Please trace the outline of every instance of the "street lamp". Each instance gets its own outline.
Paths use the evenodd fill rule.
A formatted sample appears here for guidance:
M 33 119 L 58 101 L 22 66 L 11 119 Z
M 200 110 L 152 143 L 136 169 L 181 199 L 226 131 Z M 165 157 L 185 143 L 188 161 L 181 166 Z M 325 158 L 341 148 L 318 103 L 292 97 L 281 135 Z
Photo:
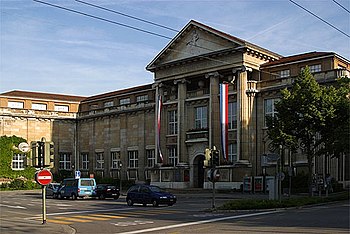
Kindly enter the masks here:
M 119 190 L 121 195 L 122 187 L 122 163 L 123 162 L 119 161 L 119 166 L 118 164 L 119 168 L 119 184 L 120 182 L 119 187 L 120 187 Z

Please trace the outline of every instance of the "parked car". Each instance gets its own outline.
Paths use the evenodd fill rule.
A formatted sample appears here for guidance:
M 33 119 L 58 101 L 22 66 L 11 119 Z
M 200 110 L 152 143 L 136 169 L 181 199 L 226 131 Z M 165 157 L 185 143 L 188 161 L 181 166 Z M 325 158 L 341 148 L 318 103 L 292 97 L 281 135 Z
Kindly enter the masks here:
M 78 198 L 79 197 L 91 197 L 95 196 L 96 182 L 94 178 L 84 178 L 76 179 L 72 178 L 68 178 L 63 180 L 58 191 L 57 197 L 60 199 L 67 198 L 71 198 L 74 200 Z
M 119 189 L 116 188 L 116 186 L 109 184 L 98 184 L 95 191 L 95 195 L 94 196 L 98 197 L 100 199 L 111 198 L 118 199 L 120 195 L 120 193 Z
M 58 188 L 59 190 L 60 184 L 61 183 L 51 183 L 47 185 L 46 188 L 46 197 L 50 197 L 57 198 Z
M 152 204 L 153 206 L 157 206 L 160 204 L 165 204 L 169 206 L 171 206 L 176 203 L 177 199 L 176 196 L 170 193 L 164 191 L 160 188 L 156 186 L 150 185 L 135 185 L 131 187 L 128 189 L 126 199 L 128 205 L 131 206 L 135 203 L 143 204 L 145 206 L 148 204 Z

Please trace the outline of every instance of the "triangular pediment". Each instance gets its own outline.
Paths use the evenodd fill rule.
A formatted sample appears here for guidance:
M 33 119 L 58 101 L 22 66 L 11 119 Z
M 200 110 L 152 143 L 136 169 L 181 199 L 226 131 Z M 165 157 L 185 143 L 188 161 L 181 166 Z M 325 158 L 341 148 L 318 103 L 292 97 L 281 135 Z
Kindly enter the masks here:
M 152 70 L 156 67 L 172 63 L 181 62 L 181 61 L 203 56 L 217 52 L 241 47 L 245 45 L 245 41 L 239 39 L 211 28 L 195 21 L 190 21 L 174 38 L 153 60 L 147 67 L 148 70 Z

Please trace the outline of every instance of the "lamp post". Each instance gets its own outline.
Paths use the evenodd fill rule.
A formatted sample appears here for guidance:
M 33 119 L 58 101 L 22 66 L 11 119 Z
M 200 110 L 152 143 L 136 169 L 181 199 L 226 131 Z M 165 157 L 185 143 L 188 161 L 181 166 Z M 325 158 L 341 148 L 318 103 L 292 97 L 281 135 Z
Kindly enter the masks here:
M 122 163 L 123 162 L 119 161 L 119 185 L 120 193 L 121 195 L 122 187 Z

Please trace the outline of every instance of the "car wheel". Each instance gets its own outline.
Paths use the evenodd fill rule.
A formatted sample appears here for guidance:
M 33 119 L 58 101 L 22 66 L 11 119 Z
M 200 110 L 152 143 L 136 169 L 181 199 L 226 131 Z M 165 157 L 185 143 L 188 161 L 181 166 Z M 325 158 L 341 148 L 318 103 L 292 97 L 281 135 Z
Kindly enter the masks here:
M 157 207 L 159 204 L 157 200 L 153 200 L 152 203 L 153 207 Z
M 56 199 L 57 198 L 57 194 L 53 194 L 53 198 Z
M 127 204 L 128 206 L 132 206 L 133 205 L 133 201 L 131 199 L 127 199 Z
M 61 194 L 60 192 L 58 195 L 58 199 L 63 199 L 62 195 Z
M 114 198 L 115 200 L 119 198 L 119 194 L 118 196 L 115 196 Z
M 143 203 L 144 208 L 146 206 L 148 205 L 145 203 Z
M 77 198 L 77 197 L 73 192 L 72 196 L 71 194 L 72 200 L 76 200 Z
M 100 194 L 99 199 L 103 200 L 104 198 L 105 200 L 105 196 L 102 194 Z
M 173 203 L 169 203 L 168 206 L 173 206 Z

